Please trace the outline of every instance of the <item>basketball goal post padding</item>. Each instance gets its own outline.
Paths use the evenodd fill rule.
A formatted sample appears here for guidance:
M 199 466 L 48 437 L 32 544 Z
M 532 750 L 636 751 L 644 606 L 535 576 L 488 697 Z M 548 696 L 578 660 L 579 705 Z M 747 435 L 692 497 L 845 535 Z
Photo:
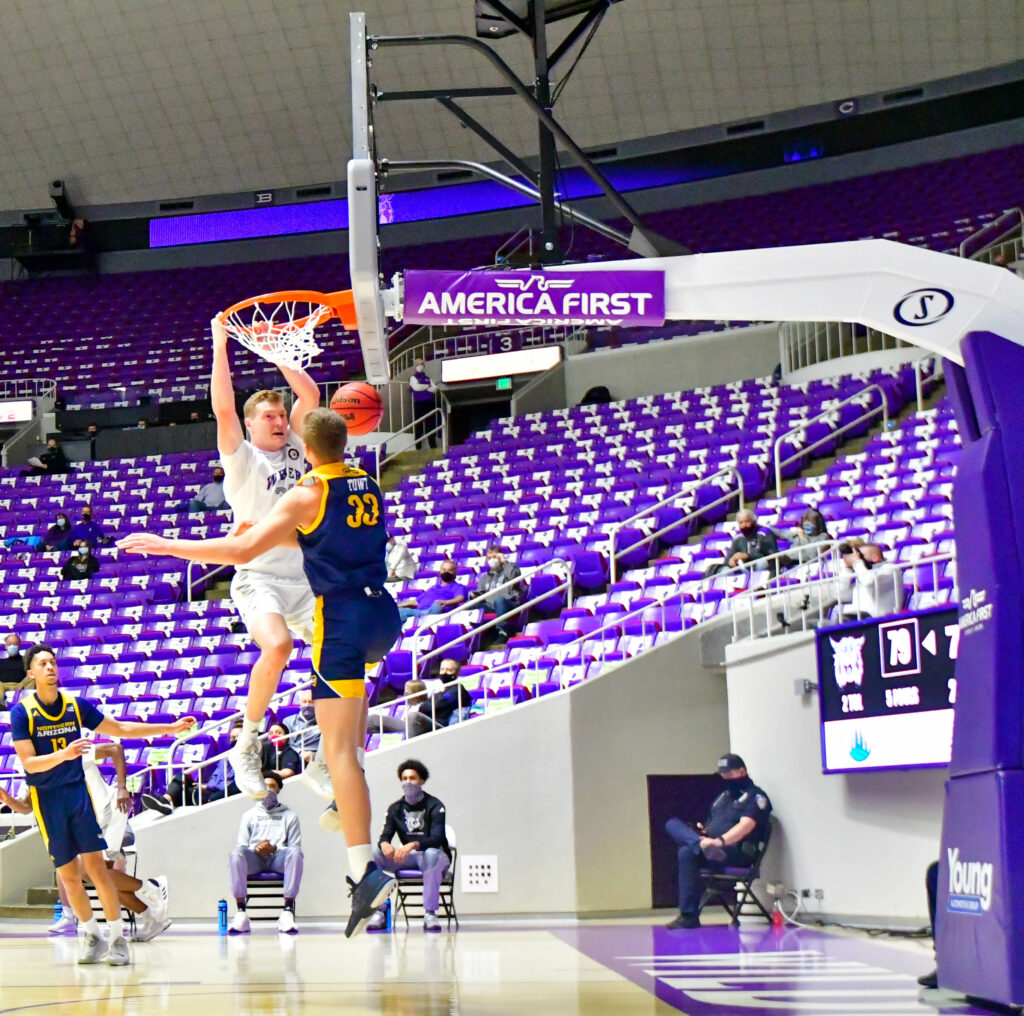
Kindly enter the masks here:
M 964 446 L 953 491 L 956 525 L 968 538 L 957 543 L 961 635 L 956 670 L 955 728 L 943 820 L 936 930 L 939 985 L 1006 1005 L 1024 1005 L 1024 1000 L 1024 831 L 1024 451 L 1024 281 L 1003 269 L 881 239 L 796 247 L 548 267 L 544 274 L 621 273 L 628 292 L 628 275 L 643 271 L 664 273 L 666 320 L 847 321 L 874 327 L 946 358 L 946 374 Z

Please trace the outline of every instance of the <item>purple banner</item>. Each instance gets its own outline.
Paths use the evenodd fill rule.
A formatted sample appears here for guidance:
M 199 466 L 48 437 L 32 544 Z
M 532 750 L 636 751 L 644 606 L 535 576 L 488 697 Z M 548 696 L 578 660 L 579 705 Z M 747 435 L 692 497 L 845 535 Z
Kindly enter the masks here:
M 404 275 L 404 322 L 410 324 L 475 325 L 479 326 L 530 325 L 660 326 L 665 322 L 665 284 L 663 270 L 640 270 L 632 272 L 586 271 L 531 272 L 527 271 L 408 271 Z

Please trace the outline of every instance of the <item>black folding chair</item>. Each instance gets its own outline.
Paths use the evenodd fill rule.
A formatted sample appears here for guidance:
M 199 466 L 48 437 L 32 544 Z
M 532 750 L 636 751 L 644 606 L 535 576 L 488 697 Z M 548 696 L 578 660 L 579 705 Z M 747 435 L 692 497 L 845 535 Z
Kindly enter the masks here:
M 767 849 L 771 834 L 770 820 L 761 838 L 757 843 L 749 865 L 716 867 L 702 870 L 700 874 L 703 890 L 698 912 L 702 912 L 706 905 L 721 905 L 729 914 L 733 925 L 739 924 L 741 916 L 763 916 L 770 924 L 772 915 L 753 891 L 752 883 L 760 876 L 760 866 Z
M 417 869 L 405 869 L 396 873 L 396 887 L 395 920 L 400 913 L 408 926 L 410 917 L 422 916 L 423 908 L 423 874 Z M 451 853 L 451 863 L 442 880 L 439 898 L 440 914 L 446 918 L 449 931 L 453 920 L 458 931 L 459 923 L 454 898 L 455 873 L 458 855 L 454 828 L 446 824 L 446 835 Z M 416 909 L 410 916 L 410 905 Z

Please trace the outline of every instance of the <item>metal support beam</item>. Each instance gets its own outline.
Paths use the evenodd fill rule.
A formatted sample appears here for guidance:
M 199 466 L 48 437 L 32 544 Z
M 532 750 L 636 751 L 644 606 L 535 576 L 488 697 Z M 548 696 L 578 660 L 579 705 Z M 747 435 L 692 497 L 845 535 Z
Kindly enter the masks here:
M 548 63 L 549 69 L 555 67 L 571 49 L 582 35 L 590 28 L 593 23 L 603 18 L 608 9 L 605 0 L 600 1 L 574 26 L 549 58 Z
M 385 175 L 391 171 L 414 171 L 448 169 L 467 169 L 489 178 L 516 192 L 539 202 L 541 194 L 537 188 L 505 175 L 485 164 L 464 160 L 403 160 L 397 161 L 381 160 L 381 171 Z M 575 221 L 612 240 L 628 248 L 630 244 L 630 236 L 565 204 L 556 200 L 555 205 L 557 211 L 566 218 Z
M 462 123 L 476 134 L 498 153 L 511 167 L 516 170 L 528 180 L 534 179 L 534 172 L 532 168 L 455 102 L 447 98 L 439 98 L 439 102 Z
M 475 38 L 458 35 L 439 34 L 435 35 L 384 36 L 370 37 L 370 47 L 394 47 L 447 45 L 466 46 L 483 55 L 509 83 L 517 95 L 529 106 L 536 116 L 566 148 L 591 180 L 598 186 L 617 212 L 634 226 L 629 248 L 645 257 L 654 257 L 669 251 L 689 253 L 677 244 L 664 240 L 646 228 L 636 212 L 615 189 L 572 138 L 540 103 L 506 63 L 488 46 Z
M 557 160 L 554 136 L 546 123 L 538 122 L 538 140 L 539 162 L 538 186 L 541 196 L 541 257 L 543 263 L 556 263 L 562 260 L 554 192 L 555 188 Z M 552 111 L 547 51 L 544 0 L 529 0 L 528 9 L 531 22 L 535 72 L 534 91 L 537 103 L 551 117 Z
M 492 87 L 488 88 L 458 88 L 413 90 L 409 91 L 377 92 L 376 97 L 377 101 L 398 101 L 428 99 L 461 98 L 472 98 L 479 97 L 484 98 L 516 95 L 515 90 L 510 87 Z

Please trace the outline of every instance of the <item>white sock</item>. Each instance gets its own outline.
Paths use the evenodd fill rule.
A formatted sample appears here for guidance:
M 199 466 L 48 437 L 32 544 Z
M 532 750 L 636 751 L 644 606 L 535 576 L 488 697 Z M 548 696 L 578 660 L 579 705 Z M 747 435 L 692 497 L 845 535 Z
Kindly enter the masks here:
M 347 847 L 347 851 L 349 867 L 352 874 L 353 879 L 358 882 L 363 876 L 367 867 L 373 860 L 372 853 L 372 847 L 368 844 Z
M 79 927 L 83 931 L 88 935 L 100 936 L 100 929 L 98 921 L 94 915 L 87 922 L 80 922 Z
M 116 941 L 119 938 L 123 937 L 124 933 L 124 927 L 123 920 L 120 918 L 114 921 L 108 921 L 107 924 L 109 930 L 110 942 Z
M 255 721 L 251 720 L 246 717 L 243 721 L 242 732 L 239 739 L 252 740 L 258 738 L 259 729 L 259 720 Z

